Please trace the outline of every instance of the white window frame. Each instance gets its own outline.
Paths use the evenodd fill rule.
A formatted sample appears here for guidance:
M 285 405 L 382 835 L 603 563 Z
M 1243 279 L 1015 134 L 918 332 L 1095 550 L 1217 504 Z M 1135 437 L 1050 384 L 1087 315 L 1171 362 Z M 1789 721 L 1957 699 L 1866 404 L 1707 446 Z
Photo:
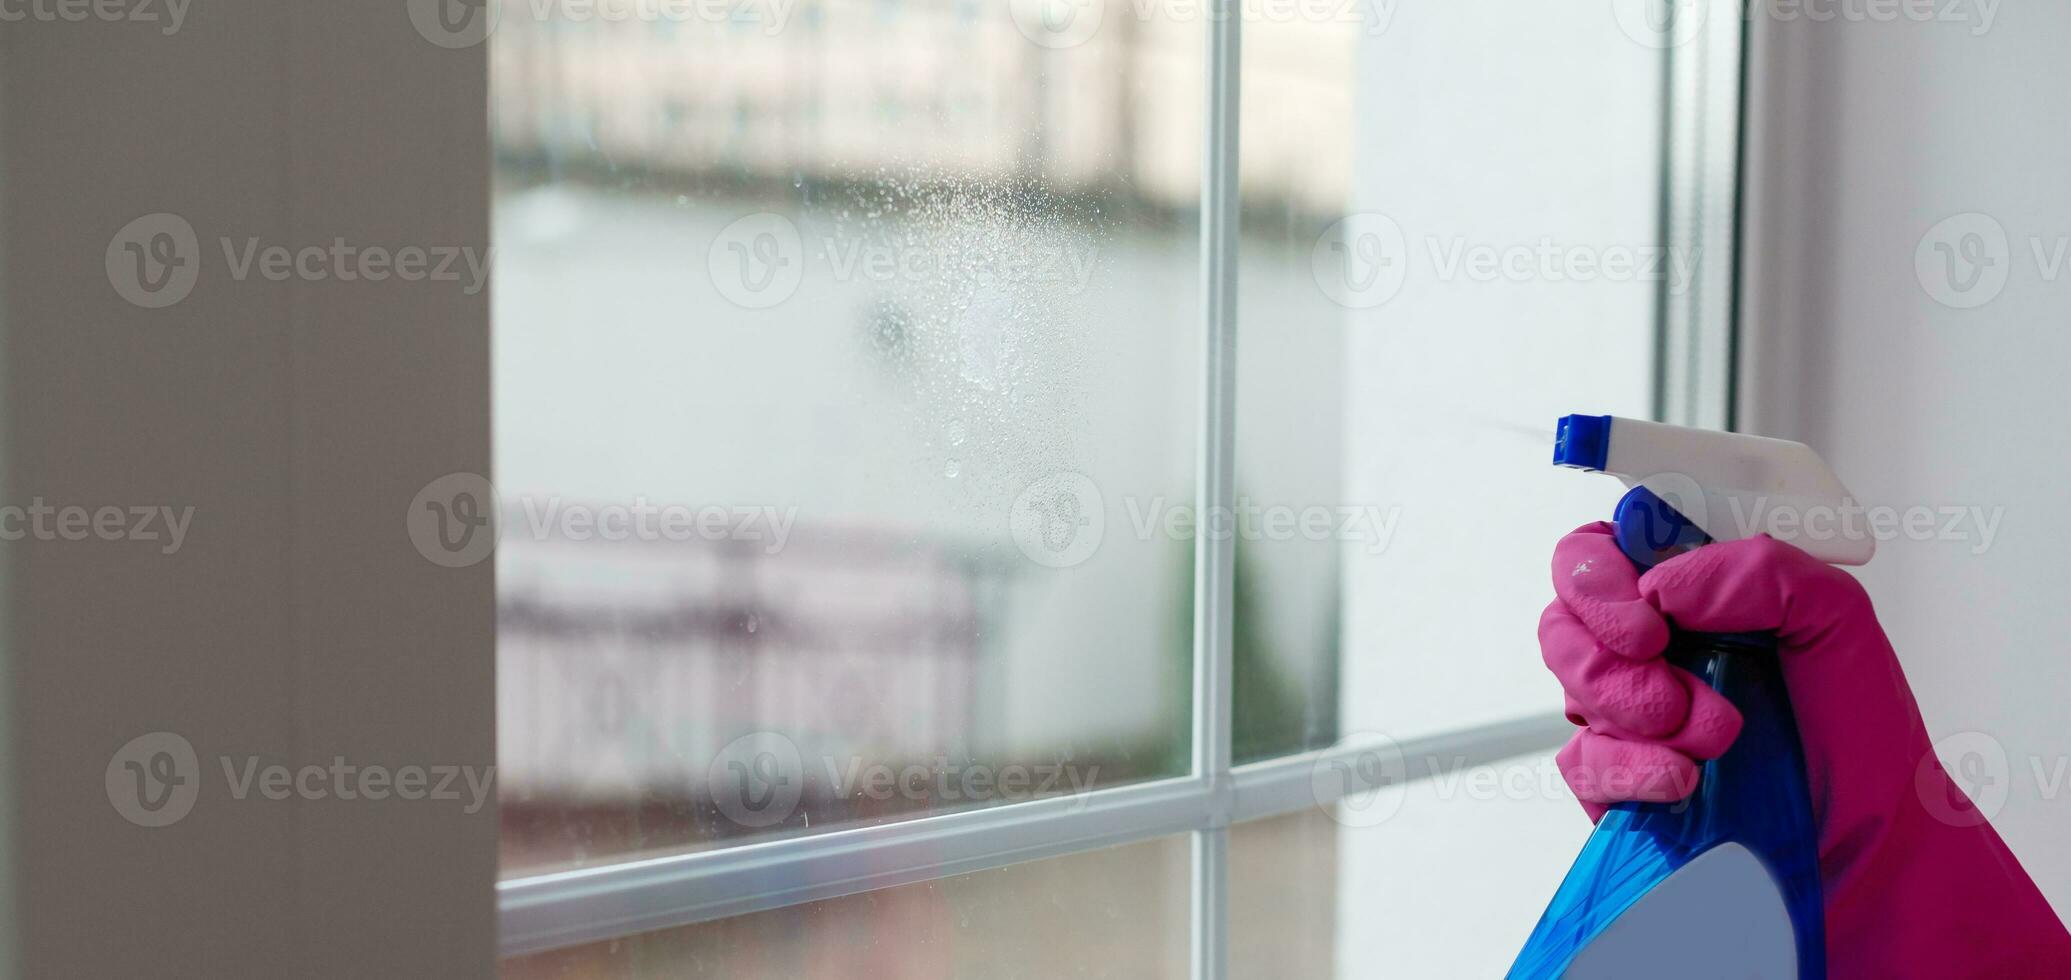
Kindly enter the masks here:
M 1372 748 L 1352 742 L 1240 766 L 1231 765 L 1234 535 L 1200 535 L 1195 543 L 1192 763 L 1188 775 L 1057 799 L 1007 805 L 874 826 L 510 879 L 499 884 L 502 953 L 515 955 L 604 940 L 1181 833 L 1192 835 L 1191 974 L 1197 980 L 1221 980 L 1228 975 L 1228 825 L 1332 805 L 1340 795 L 1380 788 L 1389 778 L 1355 762 Z M 1196 500 L 1199 514 L 1232 513 L 1234 506 L 1238 165 L 1241 21 L 1231 0 L 1210 0 L 1206 42 L 1208 71 L 1201 221 L 1204 349 Z M 1665 49 L 1663 227 L 1664 241 L 1708 255 L 1733 255 L 1739 132 L 1740 26 L 1729 11 L 1689 44 Z M 1664 281 L 1658 298 L 1657 417 L 1685 424 L 1726 426 L 1731 383 L 1733 261 L 1700 263 L 1703 277 L 1678 294 Z M 1565 740 L 1573 727 L 1556 711 L 1404 742 L 1402 758 L 1447 760 L 1446 764 L 1405 774 L 1412 780 L 1548 749 Z M 1315 773 L 1335 770 L 1344 778 L 1316 780 Z

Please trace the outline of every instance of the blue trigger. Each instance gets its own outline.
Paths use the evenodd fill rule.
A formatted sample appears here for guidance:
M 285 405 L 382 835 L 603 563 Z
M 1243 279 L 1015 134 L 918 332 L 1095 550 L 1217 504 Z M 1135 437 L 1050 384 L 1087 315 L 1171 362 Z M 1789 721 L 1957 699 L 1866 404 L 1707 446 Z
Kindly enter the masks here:
M 1613 513 L 1614 539 L 1622 552 L 1642 571 L 1673 557 L 1711 542 L 1711 537 L 1654 493 L 1642 486 L 1631 488 L 1618 503 Z

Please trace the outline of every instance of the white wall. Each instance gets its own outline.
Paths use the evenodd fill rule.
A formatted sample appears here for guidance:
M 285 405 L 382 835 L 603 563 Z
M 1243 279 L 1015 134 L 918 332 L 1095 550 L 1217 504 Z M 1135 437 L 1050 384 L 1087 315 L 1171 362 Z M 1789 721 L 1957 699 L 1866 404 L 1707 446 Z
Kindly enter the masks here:
M 1967 731 L 1985 732 L 2007 752 L 2007 771 L 1978 770 L 2010 782 L 2010 797 L 1994 823 L 2062 914 L 2071 912 L 2071 843 L 2061 765 L 2071 746 L 2063 705 L 2071 690 L 2071 604 L 2064 601 L 2071 436 L 2064 421 L 2071 362 L 2071 283 L 2046 264 L 2071 229 L 2071 131 L 2062 124 L 2071 112 L 2071 5 L 2006 3 L 1984 31 L 1976 5 L 1957 5 L 1968 21 L 1757 22 L 1753 45 L 1745 324 L 1743 428 L 1808 441 L 1829 457 L 1864 502 L 1899 507 L 1966 505 L 2003 513 L 1996 538 L 1981 554 L 1978 525 L 1966 523 L 1969 540 L 1888 541 L 1862 573 L 1936 738 Z M 1963 301 L 1985 298 L 1989 278 L 1967 293 L 1954 291 L 1931 241 L 1927 267 L 1916 272 L 1915 251 L 1938 221 L 1965 212 L 1982 212 L 2004 229 L 2006 244 L 1982 243 L 2008 276 L 1990 301 L 1966 310 L 1937 303 L 1928 286 Z M 1944 749 L 1951 771 L 1967 770 Z

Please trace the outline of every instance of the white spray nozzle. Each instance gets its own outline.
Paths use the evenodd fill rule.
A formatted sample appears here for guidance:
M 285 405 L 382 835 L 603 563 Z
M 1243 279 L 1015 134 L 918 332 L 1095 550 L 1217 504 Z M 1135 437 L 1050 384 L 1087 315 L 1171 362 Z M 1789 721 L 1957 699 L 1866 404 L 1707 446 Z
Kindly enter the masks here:
M 1788 542 L 1826 562 L 1859 566 L 1871 559 L 1876 546 L 1862 509 L 1831 469 L 1811 448 L 1799 442 L 1608 416 L 1569 415 L 1557 427 L 1554 463 L 1615 475 L 1629 487 L 1645 487 L 1715 540 L 1735 540 L 1763 534 Z

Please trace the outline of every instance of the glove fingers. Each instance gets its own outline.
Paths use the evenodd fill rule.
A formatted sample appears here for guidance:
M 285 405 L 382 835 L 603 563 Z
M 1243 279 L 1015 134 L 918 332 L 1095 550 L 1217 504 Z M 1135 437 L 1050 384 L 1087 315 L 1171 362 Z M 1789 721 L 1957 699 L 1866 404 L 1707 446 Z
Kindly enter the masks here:
M 1641 659 L 1658 655 L 1666 644 L 1668 630 L 1660 612 L 1641 597 L 1637 572 L 1616 546 L 1607 523 L 1597 522 L 1580 528 L 1566 536 L 1556 545 L 1551 572 L 1556 595 L 1603 646 L 1625 657 Z
M 1819 561 L 1794 546 L 1763 536 L 1708 545 L 1660 564 L 1639 578 L 1639 590 L 1645 601 L 1684 629 L 1707 632 L 1776 631 L 1787 647 L 1802 647 L 1840 623 L 1868 612 L 1868 597 L 1853 575 Z
M 1672 735 L 1662 740 L 1662 744 L 1684 755 L 1701 760 L 1718 758 L 1731 746 L 1742 728 L 1743 716 L 1731 702 L 1689 671 L 1671 666 L 1669 670 L 1682 682 L 1689 694 L 1689 710 L 1681 728 Z
M 1686 798 L 1696 787 L 1698 772 L 1695 762 L 1662 744 L 1625 741 L 1584 728 L 1555 757 L 1567 784 L 1581 802 L 1604 804 L 1627 801 L 1670 802 Z
M 1689 687 L 1663 659 L 1630 659 L 1606 648 L 1564 604 L 1556 600 L 1542 613 L 1539 634 L 1543 658 L 1588 723 L 1645 738 L 1667 737 L 1686 727 L 1692 701 Z

